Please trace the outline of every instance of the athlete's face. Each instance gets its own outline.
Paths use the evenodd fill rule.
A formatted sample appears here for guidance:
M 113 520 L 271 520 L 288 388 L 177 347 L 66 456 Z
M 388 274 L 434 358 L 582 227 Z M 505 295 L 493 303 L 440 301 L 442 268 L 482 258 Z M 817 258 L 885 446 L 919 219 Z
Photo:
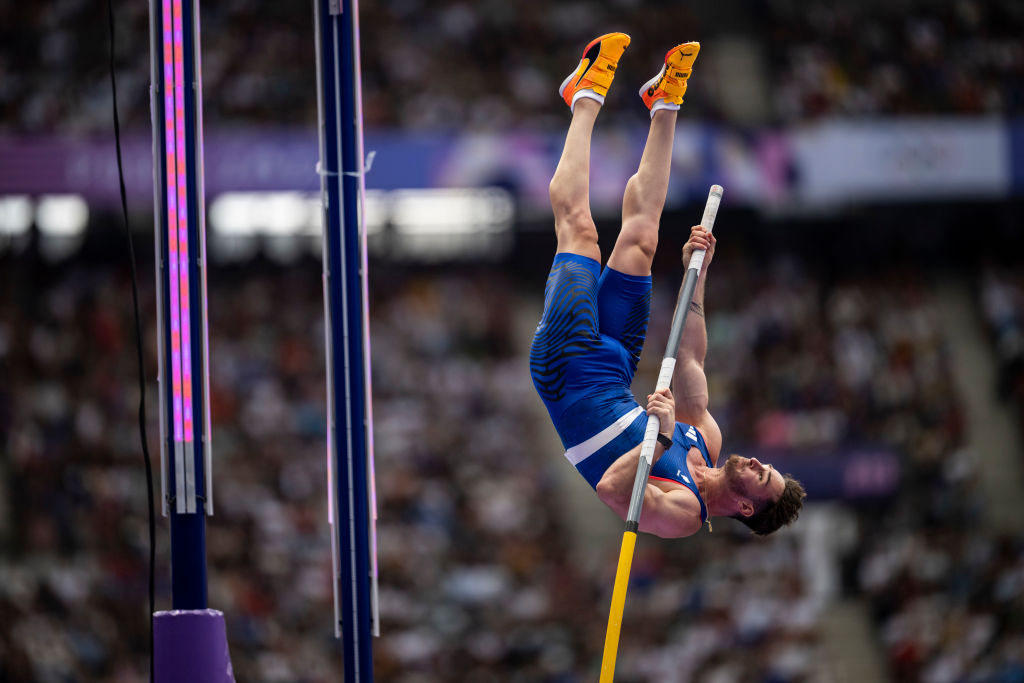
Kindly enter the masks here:
M 769 464 L 763 464 L 755 458 L 748 458 L 737 455 L 731 455 L 727 461 L 724 468 L 729 486 L 736 494 L 744 496 L 758 502 L 765 500 L 778 500 L 785 487 L 784 477 Z

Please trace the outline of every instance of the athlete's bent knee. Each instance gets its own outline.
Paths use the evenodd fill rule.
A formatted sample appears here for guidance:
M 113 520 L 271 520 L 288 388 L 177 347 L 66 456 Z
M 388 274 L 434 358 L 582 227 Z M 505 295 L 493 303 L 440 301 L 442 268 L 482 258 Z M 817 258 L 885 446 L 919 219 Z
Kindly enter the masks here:
M 664 193 L 662 192 L 659 200 L 648 191 L 638 174 L 634 174 L 628 181 L 623 199 L 623 220 L 628 221 L 634 218 L 643 218 L 658 223 L 660 219 L 664 204 Z
M 549 199 L 556 218 L 562 215 L 583 211 L 590 212 L 586 193 L 581 194 L 578 188 L 568 186 L 556 176 L 549 182 Z
M 559 241 L 586 242 L 592 242 L 596 245 L 598 236 L 595 224 L 589 211 L 584 209 L 576 209 L 565 213 L 560 216 L 556 213 L 556 231 Z
M 625 247 L 638 249 L 649 259 L 653 259 L 657 249 L 658 241 L 658 222 L 642 218 L 634 218 L 624 223 L 617 244 Z

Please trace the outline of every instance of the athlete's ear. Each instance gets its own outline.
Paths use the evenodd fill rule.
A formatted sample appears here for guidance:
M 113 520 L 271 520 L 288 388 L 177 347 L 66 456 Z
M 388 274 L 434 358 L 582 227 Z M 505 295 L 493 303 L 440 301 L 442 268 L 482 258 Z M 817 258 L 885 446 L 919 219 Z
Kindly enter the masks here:
M 739 498 L 740 511 L 741 515 L 745 517 L 750 517 L 754 513 L 755 509 L 750 500 L 746 498 Z

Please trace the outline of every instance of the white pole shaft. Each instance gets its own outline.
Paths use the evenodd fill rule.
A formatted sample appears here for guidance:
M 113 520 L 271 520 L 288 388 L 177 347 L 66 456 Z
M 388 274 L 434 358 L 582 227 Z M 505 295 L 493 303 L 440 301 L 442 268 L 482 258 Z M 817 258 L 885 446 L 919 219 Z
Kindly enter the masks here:
M 719 185 L 713 185 L 710 189 L 703 216 L 700 224 L 708 233 L 712 232 L 715 221 L 723 193 L 723 188 Z M 699 273 L 705 257 L 705 250 L 696 250 L 692 255 L 688 270 L 695 270 Z
M 660 389 L 669 387 L 674 369 L 678 347 L 685 326 L 685 322 L 705 254 L 705 250 L 694 250 L 677 301 L 667 346 L 656 387 Z M 653 457 L 657 436 L 660 430 L 659 419 L 651 414 L 648 419 L 627 515 L 627 529 L 639 522 L 646 485 L 653 463 Z M 701 223 L 702 227 L 709 232 L 712 231 L 724 189 L 719 185 L 713 185 L 710 189 Z

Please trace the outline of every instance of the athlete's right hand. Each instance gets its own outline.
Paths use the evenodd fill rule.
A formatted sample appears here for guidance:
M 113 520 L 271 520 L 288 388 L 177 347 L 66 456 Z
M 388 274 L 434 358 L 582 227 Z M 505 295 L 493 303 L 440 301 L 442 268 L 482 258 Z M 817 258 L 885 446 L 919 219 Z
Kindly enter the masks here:
M 665 388 L 658 390 L 647 397 L 648 403 L 647 414 L 657 416 L 659 423 L 659 432 L 671 438 L 675 426 L 674 417 L 675 413 L 674 402 L 670 389 Z
M 692 227 L 689 239 L 683 248 L 682 262 L 685 269 L 689 267 L 690 259 L 695 249 L 702 249 L 706 251 L 701 270 L 703 274 L 708 267 L 714 255 L 716 240 L 713 234 L 704 230 L 702 226 L 698 225 Z

